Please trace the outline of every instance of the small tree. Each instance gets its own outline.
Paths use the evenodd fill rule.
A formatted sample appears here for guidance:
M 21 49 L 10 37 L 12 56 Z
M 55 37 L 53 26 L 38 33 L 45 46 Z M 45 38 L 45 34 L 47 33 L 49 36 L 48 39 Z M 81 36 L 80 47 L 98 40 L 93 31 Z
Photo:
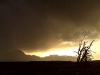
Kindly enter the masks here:
M 93 40 L 88 47 L 87 45 L 86 47 L 86 43 L 88 43 L 84 41 L 83 43 L 83 40 L 85 37 L 79 42 L 79 47 L 78 52 L 74 51 L 78 54 L 77 59 L 78 64 L 80 62 L 84 62 L 91 61 L 93 57 L 91 52 L 93 52 L 90 48 L 91 47 L 93 42 L 95 41 Z M 96 52 L 94 52 L 94 53 L 95 53 Z

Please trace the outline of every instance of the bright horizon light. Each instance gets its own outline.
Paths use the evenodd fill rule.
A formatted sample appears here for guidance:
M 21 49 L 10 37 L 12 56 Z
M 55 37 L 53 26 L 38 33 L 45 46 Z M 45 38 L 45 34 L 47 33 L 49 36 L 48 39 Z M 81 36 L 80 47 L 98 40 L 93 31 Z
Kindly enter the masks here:
M 65 56 L 63 55 L 68 56 L 76 56 L 78 54 L 73 51 L 78 51 L 79 46 L 75 47 L 77 46 L 72 46 L 74 47 L 68 47 L 58 48 L 54 48 L 50 49 L 45 52 L 36 52 L 26 53 L 24 54 L 35 55 L 40 57 L 44 57 L 52 55 Z M 91 45 L 91 50 L 92 50 L 98 54 L 94 54 L 93 52 L 93 57 L 96 59 L 98 59 L 100 54 L 99 48 L 100 40 L 99 40 L 95 42 L 94 40 L 92 47 Z M 86 44 L 89 45 L 91 43 L 89 42 Z M 67 44 L 65 41 L 63 44 Z M 72 42 L 71 45 L 73 44 Z M 61 43 L 61 45 L 62 45 L 62 44 Z

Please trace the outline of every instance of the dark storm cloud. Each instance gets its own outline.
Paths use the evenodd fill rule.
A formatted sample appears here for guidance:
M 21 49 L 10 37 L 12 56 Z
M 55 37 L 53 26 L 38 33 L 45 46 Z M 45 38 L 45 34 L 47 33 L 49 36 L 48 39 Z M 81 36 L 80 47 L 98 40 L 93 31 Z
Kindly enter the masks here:
M 66 41 L 73 41 L 76 39 L 78 39 L 83 36 L 88 36 L 88 38 L 97 38 L 99 34 L 100 27 L 99 23 L 100 11 L 100 4 L 99 6 L 100 1 L 94 0 L 96 1 L 86 0 L 63 0 L 59 1 L 55 0 L 33 0 L 6 0 L 1 0 L 0 3 L 0 43 L 0 48 L 3 49 L 14 49 L 33 50 L 37 50 L 39 49 L 44 50 L 52 47 L 53 46 L 58 44 L 60 39 L 62 39 Z

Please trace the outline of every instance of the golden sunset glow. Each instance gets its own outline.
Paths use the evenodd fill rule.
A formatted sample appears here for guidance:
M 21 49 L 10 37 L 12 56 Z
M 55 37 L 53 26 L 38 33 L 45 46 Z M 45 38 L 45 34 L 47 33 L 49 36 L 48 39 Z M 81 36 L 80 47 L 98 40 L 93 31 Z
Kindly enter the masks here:
M 50 49 L 45 52 L 36 52 L 26 53 L 26 54 L 39 56 L 40 57 L 44 57 L 52 55 L 56 54 L 54 55 L 64 56 L 62 55 L 72 56 L 76 56 L 77 54 L 73 51 L 78 51 L 78 46 L 72 46 L 74 47 L 65 47 L 61 48 L 57 47 L 59 48 L 54 48 Z M 98 41 L 95 41 L 91 47 L 91 50 L 97 53 L 95 54 L 94 52 L 93 55 L 94 59 L 99 59 L 100 51 L 99 52 L 100 45 L 99 47 L 100 43 L 100 40 L 96 40 Z M 68 42 L 64 42 L 63 44 L 61 43 L 60 45 L 63 45 L 68 44 Z M 74 45 L 74 43 L 71 42 L 70 44 L 72 45 L 73 44 Z M 86 44 L 88 45 L 91 43 L 89 42 Z M 77 43 L 77 45 L 78 45 L 78 44 Z M 60 47 L 61 47 L 62 46 L 60 46 Z
M 55 49 L 51 49 L 47 52 L 38 52 L 30 53 L 41 57 L 43 57 L 51 55 L 55 55 L 53 54 L 61 56 L 64 55 L 73 56 L 77 55 L 73 52 L 78 49 L 75 47 L 74 48 L 70 48 L 66 49 L 67 48 L 63 49 L 57 49 L 59 48 Z

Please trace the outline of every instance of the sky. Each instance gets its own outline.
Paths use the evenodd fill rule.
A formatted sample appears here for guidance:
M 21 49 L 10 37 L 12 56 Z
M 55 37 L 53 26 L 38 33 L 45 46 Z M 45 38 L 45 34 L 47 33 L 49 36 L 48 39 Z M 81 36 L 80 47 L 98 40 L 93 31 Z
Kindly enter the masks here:
M 90 42 L 89 43 L 93 40 L 95 40 L 93 48 L 93 50 L 97 52 L 98 53 L 94 55 L 96 59 L 100 59 L 100 53 L 99 49 L 100 39 L 100 1 L 98 0 L 54 0 L 0 0 L 0 49 L 1 51 L 4 50 L 8 51 L 13 50 L 17 50 L 15 49 L 21 50 L 27 54 L 33 54 L 43 57 L 41 56 L 46 56 L 52 54 L 64 55 L 64 54 L 74 55 L 73 52 L 73 51 L 78 49 L 78 45 L 80 38 L 81 40 L 83 36 L 86 36 L 86 40 Z

